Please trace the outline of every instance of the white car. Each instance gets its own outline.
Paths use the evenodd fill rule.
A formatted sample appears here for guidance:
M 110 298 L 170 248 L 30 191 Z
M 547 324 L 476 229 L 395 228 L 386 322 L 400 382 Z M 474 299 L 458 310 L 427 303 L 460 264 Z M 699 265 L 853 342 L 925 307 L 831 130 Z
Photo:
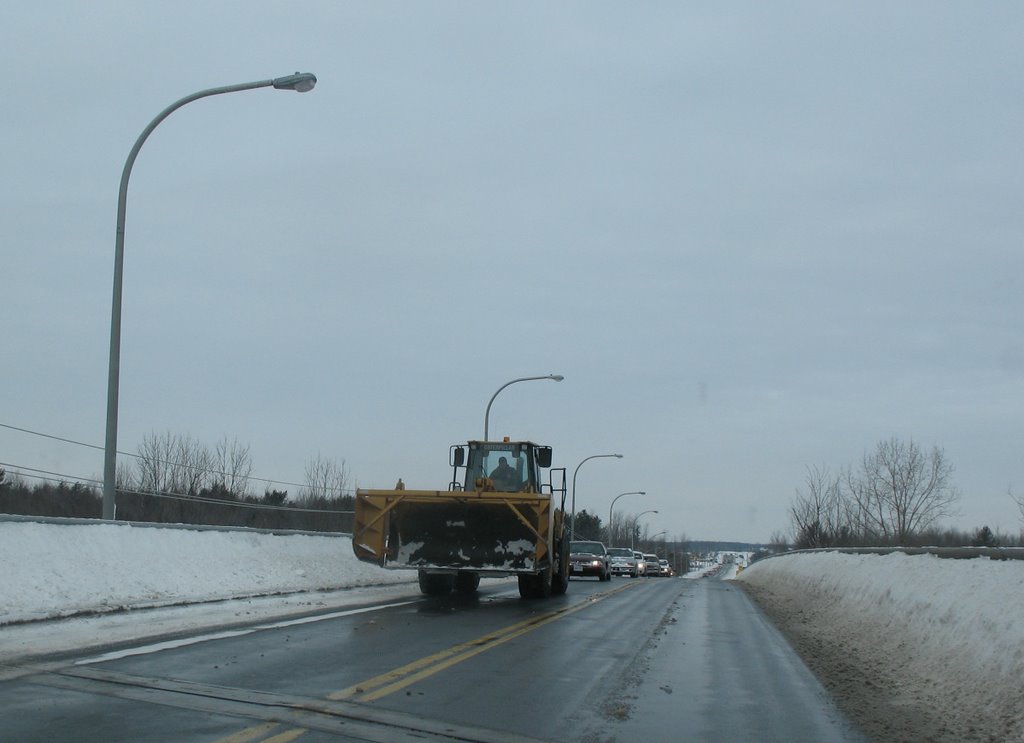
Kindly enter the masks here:
M 638 551 L 632 551 L 635 557 L 637 562 L 637 572 L 638 576 L 646 575 L 647 569 L 647 565 L 643 553 Z
M 660 574 L 660 561 L 656 554 L 645 554 L 643 555 L 646 565 L 646 577 L 658 577 Z
M 637 564 L 637 560 L 634 553 L 630 548 L 612 547 L 607 550 L 610 560 L 610 568 L 612 575 L 626 575 L 636 578 L 639 574 Z

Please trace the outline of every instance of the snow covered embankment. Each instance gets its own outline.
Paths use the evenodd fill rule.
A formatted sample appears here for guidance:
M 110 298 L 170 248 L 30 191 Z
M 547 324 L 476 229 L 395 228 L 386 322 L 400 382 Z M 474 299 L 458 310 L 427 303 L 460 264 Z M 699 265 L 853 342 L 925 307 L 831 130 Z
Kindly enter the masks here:
M 344 537 L 293 535 L 140 527 L 119 523 L 61 525 L 48 523 L 0 522 L 0 625 L 64 616 L 236 598 L 398 583 L 415 580 L 415 572 L 386 570 L 357 561 L 352 551 L 351 540 Z
M 759 561 L 738 576 L 852 718 L 875 740 L 1022 741 L 1024 735 L 1024 561 L 956 560 L 924 555 L 854 555 L 819 553 L 792 555 Z

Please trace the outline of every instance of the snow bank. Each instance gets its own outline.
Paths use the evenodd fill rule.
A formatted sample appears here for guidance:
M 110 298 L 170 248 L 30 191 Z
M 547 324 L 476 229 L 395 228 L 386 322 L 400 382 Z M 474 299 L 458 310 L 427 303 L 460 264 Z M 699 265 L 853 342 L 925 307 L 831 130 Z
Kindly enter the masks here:
M 862 727 L 881 740 L 1024 740 L 1024 561 L 957 560 L 895 554 L 886 556 L 818 553 L 785 556 L 757 562 L 735 576 L 761 602 L 775 605 L 770 614 L 790 636 L 808 641 L 798 648 L 838 699 L 852 699 L 863 708 Z M 419 596 L 415 571 L 389 571 L 355 560 L 349 538 L 135 527 L 118 523 L 62 524 L 0 521 L 0 660 L 56 652 L 202 626 L 217 626 L 376 600 L 411 601 Z M 145 612 L 117 612 L 122 608 L 164 607 L 215 600 L 201 611 L 167 608 Z M 29 620 L 87 615 L 55 626 Z M 697 579 L 704 570 L 685 576 Z
M 407 571 L 389 571 L 358 561 L 353 555 L 350 538 L 140 527 L 117 523 L 59 525 L 47 523 L 0 522 L 0 625 L 61 616 L 233 598 L 410 582 L 416 575 Z
M 833 553 L 788 555 L 758 562 L 738 575 L 737 580 L 759 589 L 790 605 L 796 634 L 818 631 L 816 642 L 843 649 L 849 657 L 893 680 L 893 694 L 905 697 L 900 703 L 916 704 L 933 712 L 935 717 L 950 716 L 942 724 L 948 730 L 993 730 L 999 739 L 1024 740 L 1024 695 L 1020 687 L 1024 672 L 1024 560 L 995 561 L 984 558 L 965 560 L 941 559 L 931 555 L 852 555 Z

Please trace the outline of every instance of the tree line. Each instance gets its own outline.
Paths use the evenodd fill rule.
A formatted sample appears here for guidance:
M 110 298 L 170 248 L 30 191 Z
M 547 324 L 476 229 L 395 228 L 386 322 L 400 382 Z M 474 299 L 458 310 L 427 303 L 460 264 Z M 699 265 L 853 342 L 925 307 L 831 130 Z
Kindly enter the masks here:
M 942 546 L 950 540 L 969 538 L 970 545 L 993 546 L 1013 540 L 998 537 L 986 525 L 967 535 L 952 530 L 940 531 L 936 526 L 941 519 L 952 516 L 961 495 L 952 482 L 954 469 L 941 448 L 923 449 L 915 443 L 894 437 L 880 441 L 855 465 L 849 465 L 834 473 L 824 466 L 808 466 L 804 487 L 798 490 L 790 506 L 792 546 L 799 549 L 844 546 Z M 787 541 L 781 535 L 773 535 L 772 543 Z M 1024 517 L 1024 501 L 1018 501 Z
M 256 492 L 250 448 L 225 437 L 211 448 L 187 435 L 166 433 L 146 436 L 134 457 L 120 459 L 116 477 L 116 516 L 117 520 L 318 531 L 351 532 L 354 498 L 350 486 L 351 476 L 345 464 L 318 454 L 305 463 L 305 481 L 294 498 L 287 491 L 266 486 L 261 494 Z M 102 493 L 98 487 L 79 483 L 57 482 L 27 483 L 23 478 L 0 470 L 0 512 L 23 515 L 94 518 L 102 517 Z

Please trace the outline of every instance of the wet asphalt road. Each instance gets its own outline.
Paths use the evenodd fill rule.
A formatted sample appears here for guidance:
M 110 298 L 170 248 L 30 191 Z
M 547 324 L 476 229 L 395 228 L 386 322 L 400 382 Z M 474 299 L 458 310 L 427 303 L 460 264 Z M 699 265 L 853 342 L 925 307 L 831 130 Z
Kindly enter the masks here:
M 341 611 L 253 628 L 122 648 L 78 658 L 44 658 L 0 673 L 0 741 L 207 741 L 220 743 L 363 740 L 395 740 L 729 741 L 863 741 L 786 643 L 737 585 L 716 579 L 624 578 L 607 583 L 574 578 L 566 596 L 535 602 L 520 599 L 514 583 L 490 585 L 473 598 L 422 599 Z

